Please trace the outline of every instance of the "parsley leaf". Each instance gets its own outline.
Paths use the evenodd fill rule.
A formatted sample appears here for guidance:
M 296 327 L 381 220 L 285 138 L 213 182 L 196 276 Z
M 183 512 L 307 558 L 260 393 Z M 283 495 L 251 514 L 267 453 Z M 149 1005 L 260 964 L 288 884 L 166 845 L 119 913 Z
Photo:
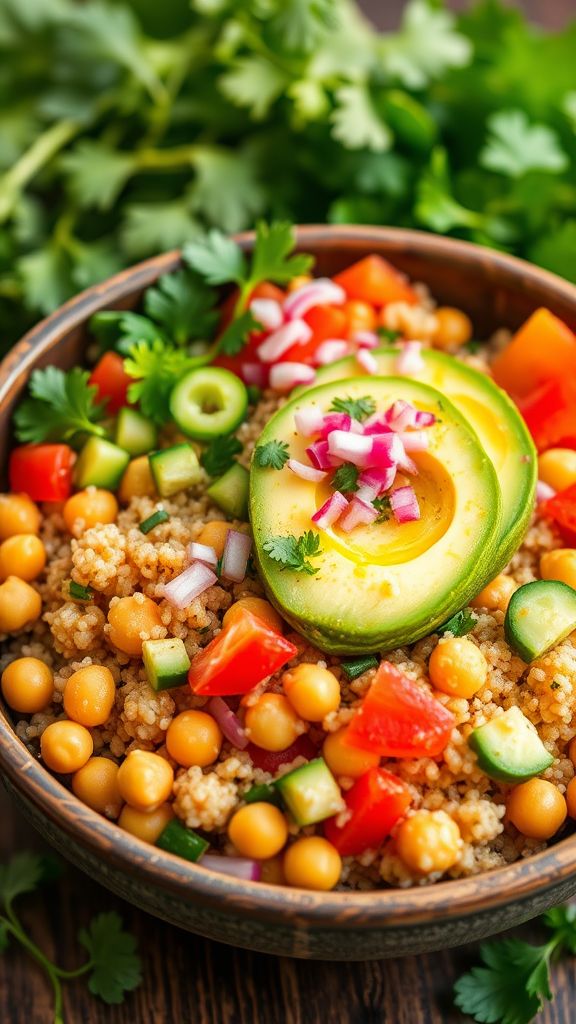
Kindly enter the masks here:
M 220 77 L 218 84 L 221 91 L 232 104 L 248 108 L 253 119 L 260 120 L 266 116 L 271 106 L 284 92 L 290 81 L 289 77 L 271 61 L 260 55 L 239 58 L 227 72 Z
M 283 45 L 288 51 L 304 53 L 310 53 L 318 44 L 328 30 L 337 27 L 339 21 L 337 7 L 333 0 L 282 0 L 278 12 L 271 21 L 270 26 L 271 31 L 281 37 Z
M 314 568 L 308 559 L 318 557 L 322 552 L 319 535 L 310 530 L 298 537 L 292 535 L 276 536 L 263 543 L 263 550 L 268 554 L 270 558 L 281 563 L 283 568 L 312 575 L 316 574 L 320 569 Z
M 390 499 L 387 495 L 379 498 L 374 499 L 372 503 L 374 507 L 378 512 L 378 516 L 374 522 L 377 523 L 387 522 L 391 516 L 391 508 Z
M 481 945 L 480 953 L 484 966 L 474 968 L 458 980 L 454 986 L 456 1006 L 482 1024 L 529 1024 L 542 1007 L 542 998 L 551 998 L 548 980 L 549 946 L 535 947 L 515 939 L 506 939 Z
M 130 402 L 138 402 L 143 413 L 159 425 L 163 425 L 171 419 L 169 404 L 171 391 L 185 373 L 199 363 L 197 360 L 188 356 L 185 351 L 171 346 L 157 338 L 151 345 L 141 342 L 133 346 L 124 364 L 126 373 L 136 380 L 128 387 L 128 398 Z
M 177 345 L 184 345 L 191 340 L 200 339 L 209 335 L 216 325 L 219 315 L 215 308 L 216 294 L 197 277 L 185 269 L 162 276 L 154 287 L 148 289 L 145 294 L 144 307 L 148 316 L 161 325 L 166 335 Z
M 80 434 L 105 435 L 105 429 L 96 422 L 105 415 L 105 404 L 96 402 L 97 388 L 88 384 L 89 372 L 76 367 L 66 373 L 52 365 L 43 369 L 35 369 L 30 377 L 29 389 L 32 397 L 24 400 L 15 411 L 14 418 L 16 436 L 20 441 L 38 443 L 45 441 L 72 441 Z
M 262 212 L 265 204 L 265 197 L 257 168 L 251 151 L 245 147 L 231 151 L 214 147 L 203 147 L 196 152 L 194 163 L 197 178 L 189 190 L 189 201 L 192 210 L 202 212 L 211 222 L 227 232 L 234 232 L 253 222 L 254 218 Z
M 139 342 L 144 342 L 150 346 L 156 340 L 167 343 L 168 341 L 160 327 L 153 323 L 149 318 L 131 311 L 119 310 L 104 310 L 93 315 L 89 323 L 91 332 L 97 339 L 102 350 L 114 349 L 126 356 L 132 347 Z
M 449 632 L 456 637 L 461 637 L 472 631 L 477 623 L 477 618 L 470 608 L 466 608 L 459 611 L 454 615 L 440 628 L 439 632 L 444 633 Z
M 183 258 L 189 266 L 203 277 L 209 284 L 218 285 L 231 282 L 241 285 L 245 278 L 247 273 L 246 258 L 237 243 L 214 228 L 204 236 L 189 242 L 183 249 Z
M 553 929 L 560 943 L 569 950 L 572 954 L 576 954 L 576 904 L 569 904 L 553 908 L 543 915 L 544 922 Z
M 345 413 L 354 419 L 362 421 L 375 412 L 376 406 L 375 400 L 371 396 L 366 396 L 358 399 L 348 398 L 335 398 L 330 407 L 333 411 Z
M 380 153 L 390 149 L 392 142 L 392 133 L 383 120 L 367 87 L 360 84 L 351 84 L 340 87 L 336 93 L 336 106 L 331 115 L 333 137 L 350 149 L 366 149 Z
M 313 265 L 314 260 L 312 256 L 302 253 L 290 256 L 295 245 L 295 233 L 292 224 L 286 221 L 267 223 L 260 221 L 256 229 L 256 238 L 249 278 L 245 285 L 249 286 L 250 291 L 263 281 L 270 280 L 279 283 L 287 283 L 297 276 L 307 273 Z
M 425 0 L 413 0 L 406 7 L 400 32 L 382 38 L 379 48 L 385 72 L 411 89 L 420 89 L 431 81 L 440 77 L 450 68 L 457 68 L 467 64 L 471 55 L 471 46 L 469 41 L 455 29 L 455 18 L 449 11 L 438 9 Z
M 122 1003 L 125 992 L 133 990 L 140 985 L 142 978 L 140 959 L 136 952 L 136 941 L 132 935 L 123 930 L 122 921 L 116 912 L 101 913 L 92 920 L 88 928 L 80 931 L 78 937 L 79 941 L 87 950 L 90 958 L 91 972 L 88 984 L 90 991 L 101 998 L 109 1005 Z
M 235 460 L 233 457 L 243 451 L 243 447 L 241 443 L 233 434 L 228 436 L 216 437 L 208 446 L 200 456 L 200 462 L 208 474 L 214 478 L 219 477 L 225 473 L 233 464 Z
M 262 468 L 271 468 L 277 470 L 281 470 L 289 459 L 289 448 L 287 443 L 276 440 L 272 440 L 261 445 L 256 446 L 254 453 L 254 461 L 256 465 Z
M 545 124 L 531 124 L 525 112 L 521 110 L 502 110 L 492 114 L 487 123 L 490 134 L 487 143 L 480 153 L 479 160 L 481 166 L 513 178 L 520 177 L 532 170 L 540 170 L 558 172 L 565 170 L 569 162 L 566 153 L 561 149 L 556 133 Z
M 225 329 L 218 340 L 217 345 L 218 351 L 231 356 L 238 354 L 242 349 L 248 340 L 248 336 L 252 331 L 261 330 L 261 325 L 255 318 L 250 310 L 246 310 L 230 322 Z
M 357 467 L 351 464 L 345 464 L 337 468 L 332 479 L 332 485 L 334 489 L 344 493 L 349 493 L 358 490 L 357 479 L 358 481 L 359 471 Z
M 97 208 L 101 210 L 107 210 L 113 205 L 135 168 L 134 154 L 116 149 L 102 141 L 86 139 L 80 142 L 68 153 L 63 156 L 61 163 L 68 180 L 68 186 L 73 197 L 80 206 Z
M 32 853 L 24 852 L 14 856 L 7 864 L 0 865 L 0 905 L 9 909 L 11 903 L 19 896 L 34 891 L 42 881 L 44 874 L 43 857 Z

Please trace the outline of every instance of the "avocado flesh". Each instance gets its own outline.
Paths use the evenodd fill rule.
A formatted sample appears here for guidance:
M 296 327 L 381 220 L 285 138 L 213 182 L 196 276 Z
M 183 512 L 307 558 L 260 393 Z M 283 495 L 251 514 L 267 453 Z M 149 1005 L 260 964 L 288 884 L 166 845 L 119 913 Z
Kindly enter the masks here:
M 322 650 L 337 654 L 360 654 L 391 649 L 429 634 L 469 601 L 480 589 L 478 582 L 491 574 L 501 524 L 501 497 L 493 466 L 461 414 L 437 390 L 405 378 L 369 377 L 332 382 L 312 390 L 287 404 L 270 420 L 258 441 L 258 445 L 274 439 L 288 443 L 291 457 L 307 463 L 306 448 L 311 442 L 296 435 L 293 416 L 302 405 L 318 405 L 325 414 L 335 398 L 373 396 L 377 410 L 383 412 L 399 398 L 436 415 L 440 421 L 430 428 L 430 450 L 414 455 L 420 473 L 411 480 L 420 500 L 421 520 L 399 526 L 394 519 L 359 527 L 347 535 L 336 526 L 319 532 L 322 554 L 312 560 L 318 572 L 312 576 L 285 569 L 263 550 L 263 544 L 275 535 L 298 535 L 315 528 L 310 519 L 332 490 L 324 481 L 316 485 L 296 477 L 286 466 L 281 471 L 251 465 L 250 510 L 257 560 L 269 596 L 284 618 Z
M 520 545 L 529 525 L 533 509 L 537 474 L 537 454 L 528 430 L 515 404 L 489 377 L 452 356 L 426 348 L 422 353 L 425 369 L 414 379 L 435 388 L 446 396 L 467 420 L 494 465 L 501 490 L 503 506 L 499 541 L 493 563 L 488 574 L 480 584 L 478 592 L 506 566 Z M 315 386 L 337 380 L 355 376 L 360 372 L 355 357 L 347 357 L 317 371 Z M 373 350 L 381 375 L 394 375 L 399 350 L 387 347 Z M 301 388 L 297 393 L 299 397 L 307 389 Z

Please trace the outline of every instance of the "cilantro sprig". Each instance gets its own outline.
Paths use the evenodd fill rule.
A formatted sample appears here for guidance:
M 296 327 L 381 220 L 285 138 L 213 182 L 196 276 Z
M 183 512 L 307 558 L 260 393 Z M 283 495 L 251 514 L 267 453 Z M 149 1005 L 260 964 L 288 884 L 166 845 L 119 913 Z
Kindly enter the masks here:
M 143 341 L 131 347 L 129 357 L 124 361 L 125 372 L 135 380 L 128 388 L 128 398 L 130 402 L 138 402 L 143 413 L 159 425 L 164 425 L 171 418 L 169 405 L 170 393 L 185 373 L 202 363 L 204 358 L 190 357 L 185 350 L 173 346 L 157 338 L 151 345 Z
M 263 544 L 263 550 L 275 561 L 282 563 L 282 568 L 311 575 L 315 575 L 319 571 L 308 559 L 318 557 L 322 552 L 319 535 L 310 530 L 297 537 L 293 535 L 277 536 L 271 538 Z
M 67 372 L 52 366 L 34 370 L 29 383 L 30 398 L 25 399 L 15 411 L 14 418 L 16 436 L 21 442 L 40 443 L 46 441 L 75 441 L 79 435 L 91 434 L 105 436 L 105 428 L 97 422 L 105 416 L 105 403 L 96 402 L 97 387 L 88 384 L 90 373 L 77 367 Z
M 469 608 L 464 608 L 453 615 L 439 630 L 443 634 L 449 632 L 456 637 L 460 637 L 465 635 L 473 630 L 477 623 L 477 617 L 473 611 Z
M 358 482 L 359 471 L 357 467 L 351 464 L 344 464 L 336 469 L 332 479 L 332 485 L 334 489 L 344 493 L 350 493 L 358 490 Z
M 281 470 L 289 459 L 289 447 L 287 443 L 273 439 L 273 440 L 257 446 L 254 451 L 254 461 L 256 465 L 262 468 L 271 468 L 275 470 Z
M 200 456 L 200 462 L 210 477 L 215 478 L 221 476 L 233 465 L 236 455 L 241 453 L 243 449 L 241 442 L 234 435 L 224 435 L 226 436 L 217 437 L 210 443 Z
M 87 976 L 89 991 L 110 1005 L 123 1003 L 125 992 L 133 991 L 142 981 L 141 962 L 136 950 L 136 939 L 123 929 L 120 917 L 115 912 L 101 913 L 79 932 L 78 940 L 88 953 L 88 959 L 79 967 L 73 970 L 64 970 L 50 960 L 29 936 L 14 908 L 14 902 L 23 895 L 34 893 L 44 884 L 54 880 L 60 873 L 60 863 L 50 858 L 23 851 L 8 862 L 0 865 L 0 954 L 6 950 L 12 940 L 20 944 L 45 972 L 51 984 L 54 999 L 53 1024 L 64 1024 L 62 981 Z
M 330 406 L 331 410 L 348 414 L 352 418 L 361 422 L 375 412 L 376 406 L 375 400 L 370 395 L 356 399 L 352 398 L 335 398 Z

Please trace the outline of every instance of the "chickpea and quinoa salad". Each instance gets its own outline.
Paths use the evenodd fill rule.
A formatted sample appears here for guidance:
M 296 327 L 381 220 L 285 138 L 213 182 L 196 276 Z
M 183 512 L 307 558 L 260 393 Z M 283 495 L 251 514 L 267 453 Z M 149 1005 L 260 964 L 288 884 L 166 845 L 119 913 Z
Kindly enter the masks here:
M 369 256 L 329 279 L 311 277 L 312 259 L 294 254 L 291 226 L 260 224 L 252 259 L 217 232 L 185 248 L 182 268 L 146 291 L 141 312 L 103 311 L 91 319 L 90 370 L 35 370 L 13 420 L 17 442 L 9 460 L 10 492 L 0 496 L 0 581 L 1 689 L 21 740 L 83 802 L 138 838 L 191 861 L 244 878 L 319 890 L 419 885 L 478 873 L 530 855 L 564 832 L 576 814 L 576 408 L 576 337 L 549 310 L 538 309 L 512 338 L 506 330 L 479 344 L 465 312 L 436 305 L 424 286 L 411 283 L 379 256 Z

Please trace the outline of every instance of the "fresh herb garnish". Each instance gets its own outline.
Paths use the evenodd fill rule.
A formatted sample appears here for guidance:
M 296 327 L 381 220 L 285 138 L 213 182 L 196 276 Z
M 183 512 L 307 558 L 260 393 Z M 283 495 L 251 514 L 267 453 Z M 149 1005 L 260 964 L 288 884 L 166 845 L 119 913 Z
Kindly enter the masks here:
M 29 383 L 30 398 L 25 399 L 17 408 L 14 414 L 15 432 L 19 441 L 34 443 L 49 441 L 71 441 L 83 434 L 105 435 L 105 428 L 98 423 L 105 414 L 105 404 L 96 402 L 97 388 L 88 384 L 90 373 L 77 367 L 67 372 L 52 366 L 34 370 Z
M 439 632 L 443 634 L 449 632 L 456 637 L 461 637 L 473 630 L 477 623 L 477 618 L 470 608 L 466 608 L 459 611 L 440 627 Z
M 383 327 L 377 327 L 376 330 L 377 335 L 383 340 L 392 343 L 402 336 L 401 332 L 397 330 L 390 329 Z
M 70 599 L 85 602 L 89 602 L 93 600 L 94 596 L 94 591 L 90 587 L 82 585 L 73 580 L 69 580 L 68 591 Z
M 391 514 L 391 508 L 390 499 L 387 495 L 374 499 L 372 503 L 379 513 L 377 518 L 374 522 L 378 523 L 389 521 Z
M 198 365 L 198 359 L 188 356 L 185 351 L 157 339 L 150 345 L 144 342 L 134 345 L 124 363 L 126 373 L 136 379 L 128 388 L 128 398 L 130 402 L 138 402 L 143 413 L 159 425 L 163 425 L 171 419 L 169 404 L 170 393 L 186 372 Z
M 160 325 L 165 335 L 175 344 L 181 346 L 193 340 L 209 338 L 217 323 L 219 315 L 216 309 L 217 294 L 204 283 L 198 276 L 183 269 L 162 276 L 155 286 L 147 289 L 144 299 L 145 312 L 155 323 Z
M 240 441 L 233 435 L 217 437 L 209 444 L 200 457 L 200 462 L 210 477 L 216 478 L 221 476 L 231 467 L 235 460 L 235 456 L 243 451 L 243 447 Z
M 369 655 L 341 662 L 341 668 L 348 679 L 352 681 L 369 670 L 378 667 L 378 660 L 375 656 Z
M 159 340 L 169 344 L 169 340 L 164 334 L 160 326 L 154 323 L 147 317 L 131 311 L 119 310 L 104 310 L 93 315 L 89 322 L 90 330 L 97 340 L 102 351 L 109 350 L 115 350 L 123 355 L 127 355 L 132 347 L 139 342 L 145 342 L 151 345 L 154 341 Z
M 263 549 L 271 559 L 282 563 L 283 568 L 312 575 L 316 574 L 319 570 L 313 567 L 308 559 L 316 557 L 322 553 L 319 536 L 310 530 L 298 537 L 291 535 L 273 537 L 263 544 Z
M 287 443 L 276 440 L 272 440 L 256 447 L 254 451 L 254 461 L 260 468 L 271 468 L 277 470 L 281 470 L 289 459 L 289 447 Z
M 375 412 L 376 406 L 375 400 L 370 395 L 356 399 L 350 398 L 335 398 L 330 406 L 331 410 L 348 414 L 351 418 L 362 421 Z
M 169 520 L 169 514 L 163 509 L 158 509 L 139 524 L 139 531 L 146 535 L 157 526 Z
M 332 479 L 332 485 L 334 489 L 344 493 L 355 492 L 358 488 L 357 479 L 358 481 L 359 471 L 357 467 L 351 464 L 344 464 L 336 469 Z
M 238 354 L 247 342 L 250 332 L 254 331 L 261 330 L 261 326 L 255 318 L 250 310 L 246 310 L 230 322 L 224 331 L 220 336 L 215 347 L 217 351 L 230 356 Z

